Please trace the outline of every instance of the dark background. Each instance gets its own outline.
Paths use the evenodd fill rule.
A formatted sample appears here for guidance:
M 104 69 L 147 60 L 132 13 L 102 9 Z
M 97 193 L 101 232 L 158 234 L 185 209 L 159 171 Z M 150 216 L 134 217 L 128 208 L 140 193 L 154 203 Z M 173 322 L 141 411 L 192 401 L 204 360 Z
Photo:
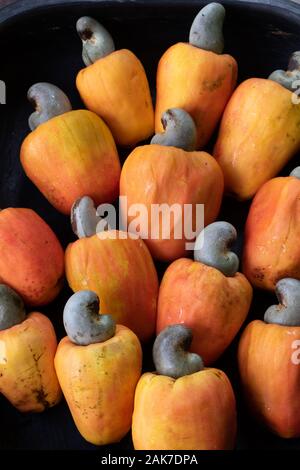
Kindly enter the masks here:
M 69 96 L 75 109 L 82 106 L 74 82 L 76 74 L 83 66 L 81 58 L 81 45 L 74 28 L 76 19 L 83 14 L 94 16 L 102 22 L 113 35 L 117 48 L 129 48 L 142 60 L 149 78 L 154 99 L 155 89 L 155 76 L 158 60 L 167 47 L 179 41 L 187 40 L 191 21 L 201 6 L 209 2 L 197 0 L 177 1 L 73 1 L 65 2 L 20 0 L 0 11 L 0 49 L 1 53 L 0 78 L 7 83 L 7 105 L 0 105 L 0 207 L 20 206 L 33 208 L 51 225 L 64 246 L 74 239 L 70 229 L 68 218 L 57 213 L 25 176 L 19 162 L 19 150 L 22 141 L 29 131 L 27 119 L 32 109 L 26 98 L 27 89 L 34 83 L 40 81 L 52 82 L 62 88 Z M 300 48 L 300 6 L 286 0 L 253 2 L 222 1 L 227 8 L 227 19 L 225 28 L 226 50 L 237 58 L 240 69 L 240 81 L 251 76 L 266 77 L 276 68 L 285 68 L 290 54 Z M 42 414 L 24 415 L 15 410 L 4 398 L 0 396 L 0 449 L 95 449 L 95 447 L 85 442 L 76 430 L 69 412 L 64 402 Z M 300 449 L 300 440 L 280 440 L 254 422 L 244 405 L 239 385 L 236 363 L 236 352 L 237 338 L 216 366 L 224 369 L 232 381 L 237 396 L 239 426 L 237 449 Z M 237 227 L 240 234 L 236 249 L 239 253 L 242 245 L 243 228 L 249 204 L 241 204 L 226 198 L 219 219 L 228 220 Z M 58 299 L 42 311 L 49 315 L 55 326 L 59 338 L 64 335 L 62 323 L 62 309 L 71 292 L 66 287 Z M 261 318 L 266 307 L 275 302 L 274 296 L 256 292 L 248 321 L 254 318 Z M 151 370 L 151 344 L 144 347 L 145 370 Z M 120 443 L 109 448 L 115 450 L 132 448 L 130 434 Z M 297 156 L 282 174 L 287 174 L 300 162 Z M 163 273 L 165 266 L 158 263 L 159 274 Z M 122 150 L 121 159 L 125 158 L 129 151 Z M 9 2 L 0 0 L 0 6 Z

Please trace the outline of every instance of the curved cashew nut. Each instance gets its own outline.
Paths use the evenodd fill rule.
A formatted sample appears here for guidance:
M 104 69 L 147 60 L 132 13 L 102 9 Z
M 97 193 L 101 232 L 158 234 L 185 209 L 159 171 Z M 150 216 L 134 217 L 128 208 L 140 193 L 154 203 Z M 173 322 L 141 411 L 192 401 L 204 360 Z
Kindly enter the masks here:
M 277 324 L 285 326 L 300 326 L 300 281 L 292 278 L 286 278 L 277 282 L 275 291 L 280 305 L 274 305 L 268 308 L 264 316 L 264 320 L 266 323 Z
M 225 8 L 221 4 L 213 2 L 207 5 L 198 13 L 193 22 L 190 30 L 189 41 L 190 44 L 204 50 L 210 51 L 218 54 L 222 54 L 224 47 L 223 26 L 226 13 Z
M 74 234 L 78 236 L 78 238 L 84 238 L 92 236 L 97 233 L 100 222 L 103 222 L 103 226 L 100 231 L 108 229 L 108 223 L 103 219 L 97 215 L 97 211 L 95 207 L 94 202 L 89 196 L 85 196 L 76 200 L 71 209 L 71 224 Z
M 235 275 L 239 268 L 239 258 L 235 253 L 229 250 L 229 248 L 236 239 L 237 235 L 236 229 L 230 224 L 226 222 L 215 222 L 203 229 L 196 239 L 194 251 L 194 260 L 213 267 L 219 270 L 226 276 L 230 277 Z
M 114 52 L 115 48 L 113 40 L 111 36 L 108 32 L 99 22 L 92 18 L 87 16 L 85 16 L 78 19 L 76 26 L 77 32 L 82 41 L 82 56 L 84 64 L 88 66 L 92 64 L 97 60 L 106 56 L 113 52 Z
M 81 290 L 72 295 L 65 305 L 63 316 L 64 326 L 70 340 L 74 343 L 80 345 L 86 345 L 103 342 L 113 337 L 115 333 L 116 325 L 111 315 L 105 315 L 99 314 L 99 298 L 93 291 L 85 290 Z
M 159 335 L 158 335 L 154 343 L 153 350 L 153 358 L 156 370 L 159 374 L 175 378 L 176 379 L 186 375 L 192 374 L 203 369 L 204 365 L 201 357 L 198 355 L 187 351 L 192 341 L 192 330 L 181 324 L 166 327 Z
M 60 115 L 72 110 L 72 107 L 68 98 L 62 90 L 52 84 L 44 82 L 40 82 L 31 86 L 27 94 L 28 100 L 35 106 L 35 111 L 30 116 L 28 122 L 30 129 L 33 130 L 37 128 L 41 124 L 56 116 Z
M 25 320 L 26 316 L 25 308 L 23 301 L 19 295 L 11 288 L 4 284 L 0 284 L 0 330 L 4 330 L 21 323 Z
M 296 167 L 290 174 L 290 176 L 292 176 L 296 178 L 300 179 L 300 166 Z
M 191 116 L 185 110 L 178 108 L 173 108 L 164 112 L 162 116 L 161 121 L 165 130 L 163 133 L 159 133 L 154 136 L 151 141 L 151 144 L 156 144 L 166 146 L 173 146 L 188 151 L 192 151 L 196 149 L 197 131 L 196 126 Z
M 300 77 L 300 51 L 295 51 L 292 55 L 290 59 L 287 71 L 281 70 L 277 70 L 273 72 L 268 78 L 273 81 L 277 82 L 285 88 L 291 91 L 295 91 L 299 87 Z M 296 83 L 298 80 L 298 84 Z

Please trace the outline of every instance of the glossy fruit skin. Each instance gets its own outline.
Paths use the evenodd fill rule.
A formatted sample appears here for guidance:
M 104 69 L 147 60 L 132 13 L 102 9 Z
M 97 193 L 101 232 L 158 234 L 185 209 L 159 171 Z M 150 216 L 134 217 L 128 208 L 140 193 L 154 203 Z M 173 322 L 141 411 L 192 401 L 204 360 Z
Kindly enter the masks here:
M 300 247 L 299 243 L 300 235 L 300 180 L 295 177 L 279 177 L 271 180 L 263 185 L 256 195 L 250 208 L 245 228 L 245 237 L 243 259 L 243 271 L 251 283 L 256 287 L 273 291 L 278 280 L 289 277 L 300 279 Z
M 61 391 L 54 368 L 54 357 L 56 352 L 57 344 L 55 332 L 51 322 L 46 316 L 40 313 L 33 312 L 21 323 L 5 330 L 0 331 L 0 391 L 11 403 L 15 407 L 22 412 L 41 412 L 48 408 L 53 406 L 59 402 L 61 398 Z
M 157 334 L 169 325 L 182 323 L 191 328 L 193 332 L 193 340 L 190 350 L 200 355 L 207 366 L 216 361 L 229 345 L 241 327 L 247 316 L 252 301 L 252 287 L 243 274 L 238 272 L 232 277 L 227 277 L 218 270 L 196 261 L 184 258 L 174 262 L 167 268 L 161 283 L 159 293 L 157 323 Z
M 225 190 L 241 200 L 251 199 L 265 182 L 277 175 L 286 164 L 300 149 L 300 107 L 292 103 L 292 93 L 277 83 L 270 80 L 253 78 L 245 81 L 238 87 L 232 96 L 225 110 L 222 120 L 218 138 L 214 150 L 214 155 L 224 172 L 225 184 Z
M 130 429 L 133 409 L 135 388 L 141 374 L 142 358 L 142 350 L 137 337 L 132 331 L 122 325 L 117 325 L 115 336 L 105 342 L 92 344 L 85 346 L 79 346 L 71 342 L 67 337 L 63 338 L 59 344 L 55 359 L 55 365 L 60 384 L 78 430 L 87 441 L 97 445 L 102 445 L 117 442 L 123 438 Z
M 149 235 L 155 227 L 151 222 L 151 209 L 153 204 L 159 205 L 167 203 L 169 207 L 177 203 L 181 206 L 180 216 L 176 217 L 176 222 L 171 218 L 170 240 L 163 236 L 162 223 L 158 224 L 160 229 L 157 239 L 153 237 L 147 238 L 145 233 L 141 234 L 153 257 L 165 261 L 170 261 L 184 256 L 186 252 L 186 240 L 184 236 L 177 240 L 174 235 L 174 225 L 182 226 L 181 220 L 184 204 L 193 204 L 193 226 L 196 226 L 196 204 L 204 204 L 204 222 L 206 226 L 217 218 L 223 195 L 223 174 L 215 160 L 205 152 L 189 152 L 173 147 L 166 147 L 154 144 L 138 147 L 129 155 L 123 166 L 120 181 L 120 194 L 127 197 L 127 207 L 121 206 L 123 220 L 127 219 L 130 225 L 136 216 L 129 213 L 130 207 L 134 204 L 144 204 L 147 209 L 147 213 L 140 216 L 144 226 L 148 227 Z
M 143 66 L 137 57 L 129 50 L 123 49 L 114 52 L 98 60 L 93 64 L 81 70 L 77 75 L 76 86 L 87 108 L 102 117 L 108 125 L 117 143 L 122 146 L 132 146 L 138 142 L 146 139 L 152 135 L 154 130 L 154 114 L 148 81 Z
M 224 109 L 236 85 L 238 67 L 234 58 L 228 55 L 219 55 L 212 52 L 203 50 L 186 43 L 178 43 L 167 50 L 159 61 L 157 76 L 157 96 L 155 114 L 155 132 L 162 132 L 161 116 L 168 108 L 182 108 L 191 114 L 196 124 L 198 132 L 197 148 L 202 149 L 209 141 L 222 115 Z
M 132 427 L 132 435 L 135 450 L 224 450 L 234 448 L 236 429 L 236 418 L 235 397 L 230 383 L 227 377 L 222 371 L 215 369 L 203 369 L 205 370 L 176 379 L 151 373 L 145 373 L 140 379 L 136 389 Z
M 125 240 L 119 237 L 120 232 L 108 231 L 101 234 L 101 240 L 97 235 L 87 238 L 83 238 L 68 246 L 65 257 L 67 279 L 71 288 L 75 292 L 84 289 L 92 290 L 99 296 L 101 313 L 111 314 L 117 323 L 122 324 L 133 330 L 142 341 L 148 341 L 155 331 L 158 289 L 158 280 L 156 270 L 150 254 L 142 239 L 132 239 L 124 232 Z
M 12 288 L 23 298 L 24 302 L 32 306 L 38 306 L 48 304 L 57 296 L 61 289 L 63 284 L 64 266 L 64 252 L 55 234 L 42 218 L 37 215 L 33 210 L 25 208 L 8 208 L 0 211 L 0 249 L 1 253 L 0 264 L 0 277 L 1 283 L 7 284 Z
M 116 147 L 110 131 L 106 124 L 95 114 L 86 110 L 75 110 L 55 117 L 39 126 L 26 137 L 22 145 L 20 154 L 21 162 L 26 174 L 55 208 L 59 211 L 68 215 L 75 200 L 83 196 L 90 196 L 94 201 L 96 205 L 107 202 L 111 202 L 117 197 L 120 173 L 120 163 Z
M 300 437 L 300 378 L 299 359 L 300 327 L 290 327 L 273 324 L 267 324 L 259 320 L 250 323 L 244 331 L 239 344 L 238 357 L 240 375 L 246 398 L 252 412 L 260 421 L 278 435 L 285 438 Z

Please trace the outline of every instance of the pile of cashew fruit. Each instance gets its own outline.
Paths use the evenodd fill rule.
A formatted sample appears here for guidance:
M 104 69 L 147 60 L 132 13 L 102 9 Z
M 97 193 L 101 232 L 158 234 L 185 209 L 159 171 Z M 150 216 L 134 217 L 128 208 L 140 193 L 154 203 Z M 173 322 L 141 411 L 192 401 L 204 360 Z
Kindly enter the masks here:
M 129 49 L 116 50 L 111 35 L 95 18 L 81 17 L 75 25 L 82 42 L 82 56 L 85 66 L 76 76 L 76 86 L 86 109 L 73 110 L 67 95 L 54 84 L 44 82 L 31 85 L 27 96 L 36 108 L 29 118 L 30 130 L 20 149 L 21 164 L 28 178 L 57 210 L 68 217 L 78 239 L 69 244 L 65 252 L 53 231 L 37 213 L 28 208 L 7 208 L 0 211 L 0 391 L 19 412 L 40 412 L 59 403 L 64 396 L 78 430 L 85 440 L 98 446 L 118 442 L 131 430 L 134 448 L 138 450 L 219 450 L 235 448 L 237 425 L 235 393 L 226 374 L 213 366 L 238 335 L 237 361 L 244 399 L 254 418 L 282 438 L 300 437 L 300 361 L 295 360 L 295 350 L 300 342 L 300 166 L 288 176 L 277 176 L 300 149 L 300 105 L 293 100 L 294 82 L 300 79 L 300 51 L 292 55 L 287 70 L 270 71 L 269 78 L 250 78 L 238 85 L 238 65 L 234 58 L 224 52 L 223 26 L 226 11 L 220 3 L 210 3 L 199 12 L 191 25 L 189 41 L 174 44 L 162 55 L 157 68 L 156 101 L 153 105 L 146 73 L 139 59 Z M 150 210 L 153 204 L 204 205 L 204 226 L 195 238 L 193 251 L 186 250 L 186 237 L 165 239 L 161 230 L 158 237 L 127 237 L 123 231 L 104 227 L 99 237 L 97 205 L 115 202 L 119 196 L 127 197 L 128 205 L 120 208 L 131 221 L 130 205 L 142 204 Z M 234 248 L 238 233 L 231 224 L 218 218 L 224 195 L 249 203 L 250 208 L 245 227 L 241 264 Z M 73 292 L 60 314 L 67 335 L 58 343 L 52 320 L 40 311 L 58 296 L 66 281 Z M 278 297 L 262 317 L 247 323 L 254 290 L 272 291 Z M 142 373 L 143 344 L 153 343 L 153 371 Z M 160 280 L 157 273 L 157 260 L 167 268 Z M 124 165 L 119 158 L 120 148 L 128 152 Z M 211 155 L 204 151 L 214 138 Z M 178 220 L 170 220 L 173 236 Z

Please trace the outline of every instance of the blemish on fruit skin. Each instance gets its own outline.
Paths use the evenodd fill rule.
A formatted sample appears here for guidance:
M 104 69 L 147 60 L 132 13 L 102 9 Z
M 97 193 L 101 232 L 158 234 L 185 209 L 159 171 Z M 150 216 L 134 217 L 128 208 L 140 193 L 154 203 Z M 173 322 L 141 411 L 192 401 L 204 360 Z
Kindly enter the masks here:
M 288 330 L 287 329 L 286 334 L 290 336 L 291 335 L 292 336 L 296 336 L 296 331 L 294 330 Z
M 217 79 L 213 81 L 203 81 L 202 84 L 202 88 L 204 91 L 208 91 L 212 92 L 216 90 L 221 87 L 222 84 L 226 77 L 224 74 Z
M 36 389 L 32 390 L 32 391 L 35 396 L 38 403 L 39 403 L 46 409 L 50 407 L 49 401 L 46 399 L 48 395 L 44 390 L 42 386 L 40 389 Z
M 222 379 L 222 373 L 220 371 L 216 370 L 214 370 L 213 373 L 217 378 Z
M 256 279 L 260 281 L 263 281 L 265 277 L 265 274 L 263 272 L 264 269 L 262 268 L 257 268 L 254 270 L 253 277 Z

